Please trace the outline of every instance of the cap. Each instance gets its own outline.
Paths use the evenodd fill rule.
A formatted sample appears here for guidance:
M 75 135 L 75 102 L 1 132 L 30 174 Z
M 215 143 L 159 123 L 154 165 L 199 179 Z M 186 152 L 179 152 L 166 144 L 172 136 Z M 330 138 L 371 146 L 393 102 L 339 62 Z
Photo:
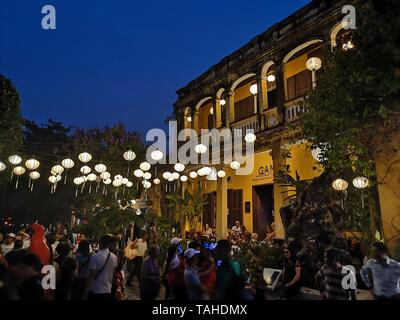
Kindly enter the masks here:
M 177 245 L 183 240 L 177 237 L 173 237 L 171 240 L 171 245 Z
M 200 253 L 201 252 L 194 249 L 190 248 L 191 249 L 187 249 L 184 254 L 184 256 L 186 259 L 190 259 L 194 257 L 195 255 Z

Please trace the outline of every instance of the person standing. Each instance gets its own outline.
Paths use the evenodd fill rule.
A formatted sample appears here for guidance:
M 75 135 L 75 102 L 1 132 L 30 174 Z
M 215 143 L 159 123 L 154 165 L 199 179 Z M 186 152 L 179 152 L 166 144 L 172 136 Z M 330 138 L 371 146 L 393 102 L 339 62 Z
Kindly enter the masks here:
M 363 281 L 368 288 L 372 290 L 375 300 L 386 300 L 390 299 L 395 300 L 400 300 L 400 263 L 388 257 L 388 250 L 385 244 L 381 243 L 375 243 L 373 246 L 373 253 L 374 259 L 368 260 L 362 268 L 360 273 Z M 370 274 L 372 274 L 372 279 L 370 278 Z
M 217 275 L 215 287 L 215 300 L 241 300 L 243 296 L 244 285 L 244 281 L 241 268 L 239 263 L 231 258 L 231 243 L 227 240 L 223 239 L 218 241 L 216 249 L 216 253 Z
M 344 278 L 349 275 L 351 276 L 350 282 L 354 284 L 354 288 L 356 285 L 356 279 L 354 273 L 349 269 L 341 265 L 340 260 L 340 250 L 334 248 L 330 248 L 325 251 L 324 256 L 325 263 L 323 267 L 318 271 L 315 277 L 316 285 L 320 292 L 323 300 L 356 300 L 355 288 L 353 289 L 351 288 L 347 289 L 343 286 Z
M 168 276 L 170 271 L 179 266 L 180 262 L 179 258 L 178 257 L 178 250 L 177 246 L 171 245 L 168 249 L 167 257 L 164 266 L 162 280 L 163 284 L 165 287 L 165 300 L 169 299 L 170 293 L 170 288 L 168 282 Z
M 140 281 L 143 261 L 144 258 L 148 248 L 147 243 L 148 239 L 148 235 L 145 231 L 140 239 L 139 238 L 136 242 L 135 249 L 136 247 L 136 255 L 134 259 L 132 261 L 132 271 L 129 275 L 128 279 L 127 280 L 127 285 L 132 285 L 132 281 L 135 275 L 137 277 L 138 281 Z
M 14 244 L 15 234 L 13 233 L 7 233 L 4 241 L 1 245 L 1 250 L 4 257 L 8 252 L 11 252 L 14 248 Z
M 198 264 L 199 260 L 199 255 L 200 251 L 190 248 L 185 251 L 184 258 L 185 256 L 186 266 L 184 276 L 185 284 L 189 300 L 203 300 L 203 296 L 207 291 L 206 287 L 201 283 L 199 275 L 199 269 Z
M 83 300 L 83 293 L 88 280 L 90 275 L 90 271 L 89 266 L 92 255 L 90 251 L 90 244 L 88 240 L 84 239 L 79 242 L 76 256 L 75 260 L 77 265 L 77 275 L 73 285 L 72 296 L 72 300 Z
M 110 252 L 109 247 L 112 241 L 111 236 L 109 235 L 103 235 L 99 241 L 99 252 L 91 258 L 89 265 L 90 273 L 89 280 L 86 288 L 86 292 L 88 292 L 88 300 L 111 300 L 112 296 L 111 295 L 113 280 L 114 273 L 118 265 L 118 259 L 114 253 Z
M 296 256 L 292 254 L 292 251 L 288 248 L 284 246 L 284 267 L 282 275 L 283 282 L 283 286 L 281 296 L 283 298 L 289 300 L 296 296 L 300 292 L 301 288 L 301 265 L 300 261 Z
M 205 224 L 202 234 L 202 236 L 206 237 L 208 239 L 212 238 L 213 234 L 213 231 L 211 227 L 207 224 Z
M 140 290 L 141 300 L 145 300 L 154 301 L 157 297 L 159 293 L 161 284 L 160 270 L 157 259 L 160 253 L 160 248 L 156 245 L 152 245 L 148 252 L 148 258 L 144 261 L 140 279 Z

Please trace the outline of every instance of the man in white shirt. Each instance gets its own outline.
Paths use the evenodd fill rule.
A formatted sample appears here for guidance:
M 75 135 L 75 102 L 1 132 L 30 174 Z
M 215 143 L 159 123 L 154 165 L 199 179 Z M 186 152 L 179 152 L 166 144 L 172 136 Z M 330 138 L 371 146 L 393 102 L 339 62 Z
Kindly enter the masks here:
M 85 292 L 89 292 L 88 297 L 89 300 L 108 300 L 112 299 L 111 294 L 114 273 L 118 265 L 118 260 L 115 254 L 109 251 L 109 247 L 111 243 L 112 237 L 109 235 L 105 235 L 100 238 L 99 243 L 99 252 L 91 258 L 89 265 L 90 274 L 87 288 Z
M 140 282 L 142 266 L 144 257 L 145 257 L 148 247 L 147 248 L 148 235 L 147 233 L 143 233 L 142 237 L 137 240 L 136 245 L 136 256 L 133 260 L 132 262 L 133 266 L 133 271 L 129 276 L 127 279 L 127 285 L 132 286 L 132 281 L 135 275 Z

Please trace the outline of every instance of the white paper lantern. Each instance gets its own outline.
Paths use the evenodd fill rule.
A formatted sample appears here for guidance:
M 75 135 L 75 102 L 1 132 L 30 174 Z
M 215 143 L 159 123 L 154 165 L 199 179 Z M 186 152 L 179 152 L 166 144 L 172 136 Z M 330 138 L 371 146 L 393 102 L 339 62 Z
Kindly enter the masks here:
M 117 179 L 112 182 L 112 183 L 114 187 L 120 187 L 122 184 L 122 178 L 121 180 Z
M 80 168 L 80 172 L 85 175 L 89 174 L 91 172 L 91 168 L 88 166 L 84 166 Z
M 164 172 L 162 176 L 163 176 L 163 178 L 167 180 L 170 179 L 172 174 L 171 173 L 167 171 L 168 172 Z
M 275 75 L 271 74 L 267 76 L 267 81 L 270 83 L 275 82 L 276 78 Z
M 0 172 L 5 170 L 6 169 L 6 165 L 2 162 L 0 162 Z
M 142 170 L 138 169 L 134 171 L 134 176 L 138 178 L 144 177 L 143 176 L 144 172 Z
M 109 179 L 103 180 L 103 183 L 106 185 L 108 185 L 112 183 L 112 180 L 108 178 Z
M 307 69 L 311 71 L 315 71 L 319 70 L 322 66 L 322 62 L 320 58 L 316 57 L 312 57 L 307 60 L 306 65 Z
M 181 164 L 182 163 L 178 163 L 176 164 L 175 164 L 174 168 L 177 172 L 181 172 L 185 170 L 185 165 Z
M 146 184 L 144 184 L 144 188 L 146 189 L 150 189 L 152 185 L 150 182 L 146 181 Z
M 163 158 L 163 153 L 161 151 L 157 149 L 158 150 L 156 150 L 152 152 L 151 153 L 151 157 L 154 161 L 158 162 L 159 161 Z
M 107 171 L 107 167 L 103 164 L 97 164 L 95 167 L 95 171 L 99 173 L 103 173 Z
M 58 175 L 63 173 L 64 171 L 64 167 L 60 165 L 56 165 L 52 167 L 51 172 L 54 175 Z
M 147 162 L 142 162 L 139 167 L 140 167 L 140 168 L 143 172 L 148 171 L 151 167 L 151 165 Z
M 224 178 L 226 176 L 226 172 L 224 170 L 220 170 L 217 172 L 217 176 L 220 178 Z
M 56 177 L 56 182 L 62 181 L 60 180 L 62 179 L 61 175 L 54 176 Z
M 173 173 L 172 173 L 171 177 L 174 181 L 175 180 L 179 179 L 179 175 L 180 177 L 179 173 L 175 172 Z
M 250 93 L 253 95 L 257 95 L 258 93 L 258 85 L 256 84 L 254 84 L 250 86 Z
M 53 184 L 57 182 L 57 177 L 53 175 L 48 178 L 49 182 Z
M 136 200 L 133 199 L 131 200 L 130 201 L 133 206 L 136 204 Z
M 18 176 L 23 175 L 25 172 L 26 171 L 24 167 L 20 166 L 18 166 L 13 169 L 13 173 Z
M 221 106 L 227 105 L 226 104 L 226 100 L 225 99 L 221 99 L 219 102 Z
M 115 177 L 114 175 L 114 180 L 121 180 L 121 184 L 122 182 L 123 176 L 121 175 L 116 175 Z
M 246 142 L 250 143 L 254 143 L 256 140 L 256 136 L 255 134 L 250 132 L 251 133 L 247 133 L 244 138 Z
M 11 155 L 13 156 L 10 156 L 8 160 L 9 160 L 9 162 L 13 165 L 18 165 L 22 162 L 22 158 L 20 156 L 16 155 Z
M 134 151 L 130 150 L 126 151 L 123 155 L 124 159 L 127 161 L 133 161 L 136 157 L 136 155 Z
M 357 177 L 353 180 L 353 184 L 355 188 L 360 189 L 364 189 L 368 187 L 369 185 L 369 180 L 365 177 Z
M 348 186 L 348 182 L 345 180 L 341 179 L 337 179 L 333 181 L 332 186 L 336 191 L 343 191 L 347 190 Z
M 76 177 L 75 179 L 74 177 L 73 183 L 78 186 L 79 185 L 80 185 L 84 182 L 82 178 L 80 177 Z
M 167 179 L 169 182 L 173 182 L 175 180 L 172 176 L 171 174 L 171 177 Z
M 95 181 L 96 181 L 97 177 L 96 174 L 92 173 L 90 174 L 89 174 L 87 178 L 88 178 L 88 180 L 92 182 Z
M 241 164 L 237 161 L 233 161 L 230 163 L 230 167 L 234 170 L 236 170 L 240 168 Z
M 69 169 L 73 168 L 75 164 L 73 160 L 69 158 L 65 158 L 67 159 L 62 160 L 61 164 L 64 168 L 68 170 Z
M 188 179 L 188 177 L 184 175 L 183 174 L 180 178 L 180 179 L 182 182 L 186 182 Z
M 137 209 L 135 213 L 136 213 L 137 216 L 140 216 L 142 213 L 140 209 Z
M 198 174 L 195 172 L 193 171 L 189 173 L 189 176 L 193 179 L 197 178 Z
M 100 178 L 104 180 L 106 180 L 110 178 L 111 176 L 111 174 L 109 172 L 105 171 L 106 172 L 102 172 L 100 175 Z
M 203 144 L 199 144 L 195 146 L 195 152 L 199 154 L 203 154 L 207 152 L 207 146 Z
M 211 169 L 210 173 L 206 176 L 206 179 L 210 181 L 216 181 L 217 179 L 217 170 L 214 168 L 209 168 Z
M 121 181 L 123 185 L 125 185 L 130 181 L 126 178 L 123 178 Z
M 80 154 L 79 153 L 78 158 L 79 160 L 84 163 L 90 162 L 92 159 L 92 155 L 87 152 L 84 152 Z
M 29 176 L 32 180 L 36 180 L 40 178 L 40 173 L 36 171 L 34 171 L 30 173 Z
M 151 179 L 151 175 L 152 176 L 150 172 L 145 172 L 143 176 L 144 179 L 147 180 Z
M 27 168 L 29 170 L 35 170 L 40 167 L 40 162 L 38 160 L 34 159 L 30 159 L 25 162 L 26 169 Z
M 133 184 L 131 181 L 127 181 L 129 182 L 125 185 L 129 188 L 130 188 L 134 185 Z
M 153 182 L 155 185 L 159 185 L 161 183 L 160 179 L 156 178 L 153 180 Z

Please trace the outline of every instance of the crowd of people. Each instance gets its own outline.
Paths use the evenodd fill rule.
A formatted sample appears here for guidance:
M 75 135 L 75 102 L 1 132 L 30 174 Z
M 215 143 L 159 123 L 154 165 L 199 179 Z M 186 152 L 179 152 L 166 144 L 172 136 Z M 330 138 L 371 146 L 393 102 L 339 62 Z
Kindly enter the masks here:
M 246 272 L 234 257 L 243 242 L 258 242 L 258 235 L 248 234 L 237 220 L 232 228 L 227 238 L 217 241 L 211 228 L 207 225 L 200 236 L 189 241 L 174 237 L 169 241 L 170 245 L 164 254 L 158 245 L 149 241 L 149 232 L 145 230 L 137 237 L 131 237 L 127 242 L 119 236 L 105 234 L 94 242 L 89 240 L 82 234 L 71 236 L 46 229 L 37 223 L 22 228 L 16 233 L 0 234 L 0 299 L 19 300 L 127 300 L 127 287 L 138 285 L 141 300 L 153 300 L 160 299 L 180 301 L 197 300 L 243 300 L 264 299 L 263 291 L 253 285 Z M 360 272 L 360 276 L 366 287 L 372 291 L 375 299 L 400 299 L 400 263 L 390 258 L 386 247 L 382 242 L 373 245 L 373 257 L 366 260 Z M 356 275 L 340 260 L 340 250 L 331 247 L 326 249 L 323 266 L 315 275 L 316 288 L 321 292 L 321 298 L 329 300 L 347 300 L 356 299 L 356 291 L 354 286 L 343 286 L 343 280 L 347 277 L 346 283 L 356 283 Z M 282 271 L 279 288 L 281 299 L 294 299 L 301 289 L 303 268 L 301 260 L 291 246 L 282 244 Z M 43 271 L 43 266 L 52 266 L 55 272 L 55 286 L 46 287 L 43 283 L 48 273 Z M 273 228 L 269 227 L 266 232 L 266 237 L 262 241 L 263 245 L 275 245 Z M 162 286 L 165 286 L 165 295 L 160 296 Z

